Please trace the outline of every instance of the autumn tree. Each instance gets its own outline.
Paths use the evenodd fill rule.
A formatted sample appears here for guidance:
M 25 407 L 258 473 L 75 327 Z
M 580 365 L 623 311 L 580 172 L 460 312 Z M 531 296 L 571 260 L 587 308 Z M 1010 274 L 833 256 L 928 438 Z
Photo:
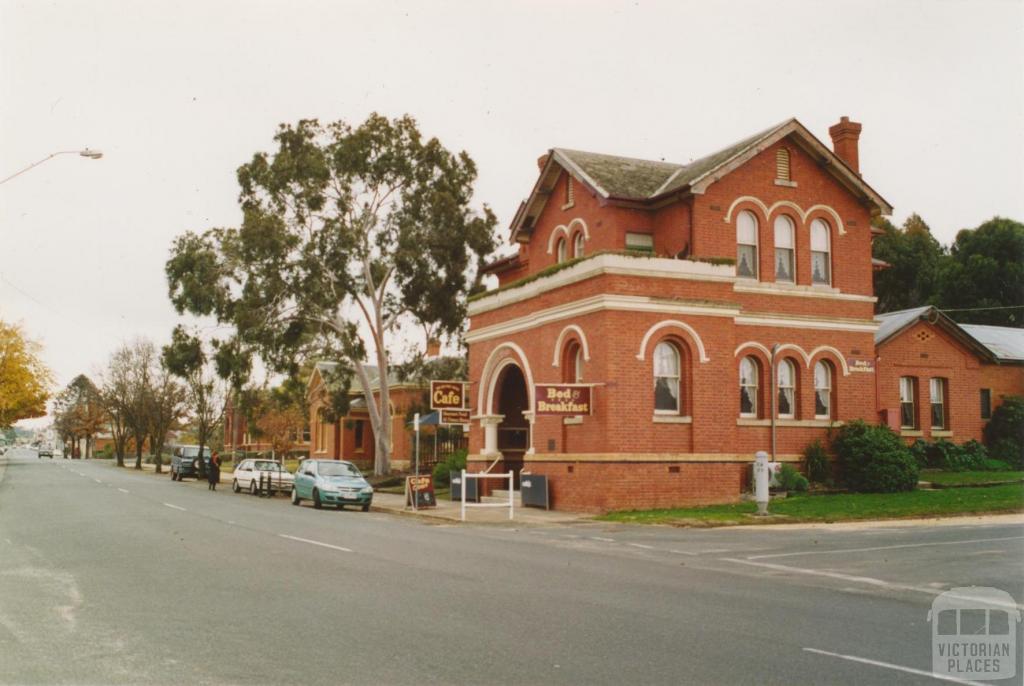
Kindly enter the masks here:
M 478 279 L 480 261 L 493 250 L 494 215 L 485 205 L 479 213 L 471 208 L 476 166 L 465 152 L 452 154 L 435 139 L 424 140 L 414 120 L 408 116 L 392 120 L 374 114 L 355 129 L 342 121 L 326 124 L 307 119 L 278 129 L 274 154 L 258 153 L 238 170 L 243 218 L 240 228 L 220 228 L 182 235 L 175 242 L 166 268 L 171 301 L 179 312 L 213 316 L 236 329 L 239 342 L 260 355 L 273 370 L 294 374 L 299 359 L 338 360 L 337 376 L 357 379 L 364 395 L 376 441 L 376 473 L 389 472 L 392 424 L 388 399 L 393 338 L 402 326 L 421 326 L 435 337 L 459 331 L 466 317 L 465 293 Z M 342 406 L 348 398 L 336 395 Z
M 108 417 L 101 399 L 100 391 L 86 375 L 78 375 L 55 397 L 54 408 L 55 426 L 63 441 L 75 443 L 80 439 L 85 439 L 86 443 L 84 458 L 90 458 L 95 436 L 107 426 Z
M 40 360 L 40 345 L 26 337 L 20 326 L 8 324 L 0 320 L 0 428 L 9 427 L 19 420 L 44 416 L 53 380 L 51 372 Z

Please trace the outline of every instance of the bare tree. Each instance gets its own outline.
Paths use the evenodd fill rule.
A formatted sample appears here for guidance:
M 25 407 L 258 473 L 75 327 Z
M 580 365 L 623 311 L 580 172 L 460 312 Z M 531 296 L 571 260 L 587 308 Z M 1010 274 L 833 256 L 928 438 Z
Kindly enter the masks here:
M 154 376 L 148 401 L 149 434 L 157 473 L 162 473 L 162 454 L 168 433 L 178 426 L 186 411 L 186 390 L 162 364 Z
M 127 346 L 122 346 L 111 354 L 107 367 L 101 374 L 99 391 L 102 404 L 107 413 L 118 467 L 123 467 L 127 443 L 131 430 L 128 421 L 131 392 L 131 349 Z
M 150 426 L 149 410 L 151 406 L 152 382 L 156 360 L 156 349 L 153 343 L 146 339 L 138 339 L 127 347 L 125 356 L 127 391 L 124 407 L 126 425 L 135 443 L 136 460 L 135 469 L 142 470 L 142 456 Z

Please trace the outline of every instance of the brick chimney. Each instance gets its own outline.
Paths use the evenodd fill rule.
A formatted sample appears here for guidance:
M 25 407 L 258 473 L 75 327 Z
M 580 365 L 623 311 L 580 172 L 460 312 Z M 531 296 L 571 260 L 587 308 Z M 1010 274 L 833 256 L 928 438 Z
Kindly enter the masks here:
M 546 154 L 541 155 L 537 160 L 538 170 L 543 171 L 545 165 L 549 157 L 549 153 L 544 153 Z
M 840 122 L 830 127 L 829 132 L 833 142 L 833 147 L 835 154 L 846 162 L 859 175 L 859 162 L 858 143 L 862 127 L 860 123 L 850 121 L 848 116 L 842 116 Z

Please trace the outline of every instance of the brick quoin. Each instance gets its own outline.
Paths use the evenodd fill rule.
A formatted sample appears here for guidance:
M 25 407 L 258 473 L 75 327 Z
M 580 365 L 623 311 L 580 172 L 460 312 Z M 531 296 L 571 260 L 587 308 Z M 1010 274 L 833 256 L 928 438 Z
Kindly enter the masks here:
M 747 485 L 754 451 L 770 449 L 770 349 L 777 344 L 796 370 L 794 418 L 777 420 L 777 459 L 797 463 L 808 442 L 825 437 L 830 427 L 855 419 L 879 422 L 880 411 L 898 406 L 898 376 L 912 372 L 924 378 L 938 369 L 949 379 L 951 431 L 955 439 L 980 437 L 978 384 L 1014 392 L 1021 384 L 987 368 L 973 350 L 937 335 L 922 349 L 907 331 L 876 352 L 871 249 L 871 216 L 891 212 L 890 205 L 858 176 L 857 139 L 844 136 L 839 157 L 792 119 L 769 132 L 686 167 L 554 149 L 541 158 L 538 184 L 512 223 L 517 253 L 492 264 L 499 288 L 471 301 L 467 339 L 474 424 L 470 433 L 470 470 L 485 470 L 499 457 L 497 472 L 516 465 L 487 450 L 485 423 L 500 421 L 499 429 L 527 425 L 522 417 L 497 419 L 508 367 L 514 364 L 532 384 L 566 382 L 566 347 L 580 345 L 588 356 L 581 366 L 582 383 L 594 384 L 592 414 L 580 418 L 534 417 L 530 433 L 532 450 L 521 459 L 524 472 L 548 475 L 553 508 L 597 512 L 737 501 Z M 680 412 L 669 418 L 654 412 L 654 347 L 665 340 L 681 355 Z M 737 218 L 741 211 L 753 213 L 758 225 L 758 279 L 736 278 Z M 775 221 L 784 214 L 795 226 L 795 282 L 775 283 Z M 812 284 L 810 226 L 819 218 L 829 229 L 831 284 Z M 757 417 L 740 418 L 739 363 L 748 354 L 759 363 Z M 831 416 L 815 417 L 814 368 L 823 359 L 831 366 Z M 649 234 L 653 250 L 649 257 L 626 252 L 627 234 Z M 584 259 L 559 266 L 557 243 L 563 239 L 571 259 L 577 235 L 583 235 Z M 789 178 L 777 177 L 787 157 Z

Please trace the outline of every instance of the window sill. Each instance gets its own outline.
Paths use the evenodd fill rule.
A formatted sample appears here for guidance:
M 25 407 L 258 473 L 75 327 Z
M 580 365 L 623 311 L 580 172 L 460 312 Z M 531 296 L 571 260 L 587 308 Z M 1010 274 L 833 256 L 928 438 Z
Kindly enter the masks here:
M 563 425 L 579 425 L 583 424 L 583 418 L 582 414 L 577 416 L 563 417 Z
M 811 420 L 801 420 L 790 418 L 778 418 L 776 421 L 776 427 L 815 428 L 827 428 L 831 426 L 840 426 L 844 423 L 838 420 L 819 418 Z M 763 418 L 741 418 L 736 419 L 736 426 L 748 426 L 767 427 L 771 425 L 771 420 Z
M 923 431 L 914 429 L 908 429 L 900 428 L 900 437 L 923 437 Z
M 794 188 L 798 187 L 797 182 L 789 180 L 779 179 L 775 179 L 774 182 L 775 185 L 780 186 Z
M 654 415 L 652 419 L 652 423 L 673 424 L 692 424 L 692 417 L 688 416 L 668 415 Z
M 934 437 L 951 438 L 953 435 L 953 431 L 945 429 L 937 429 L 933 428 L 931 432 L 931 436 Z

